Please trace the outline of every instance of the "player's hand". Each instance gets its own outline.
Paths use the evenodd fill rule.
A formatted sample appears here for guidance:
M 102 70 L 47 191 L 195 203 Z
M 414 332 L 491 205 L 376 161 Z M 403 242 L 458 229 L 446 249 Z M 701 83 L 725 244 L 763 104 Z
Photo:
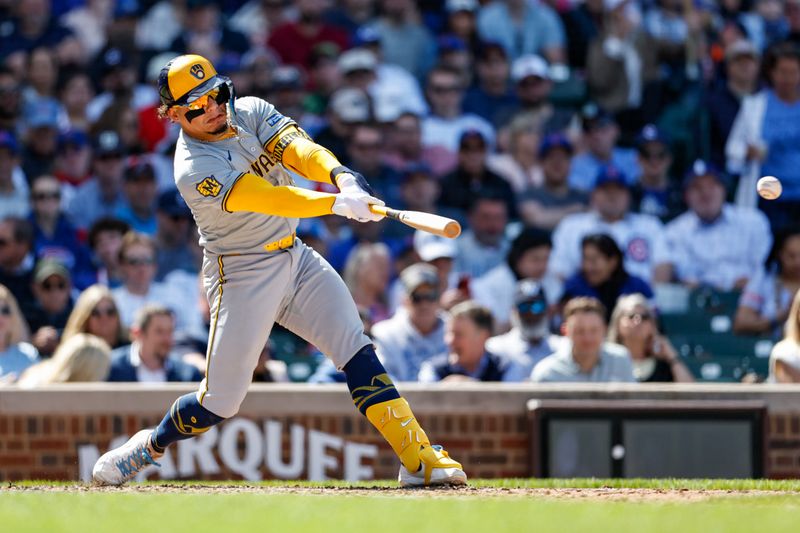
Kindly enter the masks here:
M 375 192 L 364 177 L 364 176 L 356 172 L 341 172 L 336 178 L 336 184 L 341 192 L 363 192 L 371 196 L 375 196 Z
M 334 214 L 361 222 L 378 221 L 385 217 L 374 213 L 369 209 L 369 205 L 377 205 L 384 206 L 384 202 L 359 190 L 358 192 L 342 192 L 336 195 L 332 210 Z

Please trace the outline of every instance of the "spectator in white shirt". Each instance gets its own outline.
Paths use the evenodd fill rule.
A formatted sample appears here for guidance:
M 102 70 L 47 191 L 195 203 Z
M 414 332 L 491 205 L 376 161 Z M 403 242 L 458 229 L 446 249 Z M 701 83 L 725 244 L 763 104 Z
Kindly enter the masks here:
M 553 249 L 549 270 L 563 279 L 577 272 L 581 263 L 581 241 L 588 234 L 604 233 L 612 236 L 623 252 L 625 259 L 625 268 L 628 273 L 639 277 L 650 283 L 669 282 L 672 276 L 672 266 L 664 228 L 661 222 L 655 217 L 631 212 L 631 192 L 625 178 L 615 166 L 602 167 L 591 196 L 591 212 L 568 215 L 557 226 L 553 235 Z
M 687 175 L 685 182 L 686 201 L 690 209 L 667 225 L 666 233 L 672 254 L 677 280 L 688 286 L 709 285 L 720 290 L 742 290 L 747 284 L 749 279 L 761 270 L 772 243 L 769 223 L 764 214 L 753 208 L 736 206 L 725 202 L 727 184 L 721 174 L 703 161 L 696 161 Z

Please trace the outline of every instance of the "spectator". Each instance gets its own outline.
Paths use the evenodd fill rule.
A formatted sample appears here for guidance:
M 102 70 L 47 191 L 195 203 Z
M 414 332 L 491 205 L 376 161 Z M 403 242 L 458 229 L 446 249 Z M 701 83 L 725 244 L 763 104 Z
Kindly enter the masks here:
M 607 329 L 606 322 L 606 309 L 596 298 L 582 297 L 569 301 L 563 311 L 565 336 L 570 340 L 557 351 L 534 367 L 531 376 L 533 382 L 635 382 L 630 354 L 624 347 L 605 341 Z
M 122 210 L 128 205 L 122 190 L 123 173 L 125 169 L 124 158 L 124 148 L 118 134 L 114 131 L 103 131 L 94 138 L 93 147 L 92 176 L 78 188 L 68 201 L 67 211 L 71 220 L 79 229 L 86 231 L 100 218 L 109 217 Z
M 139 120 L 139 116 L 142 111 L 137 112 L 131 105 L 131 99 L 129 95 L 125 94 L 114 98 L 107 108 L 95 122 L 90 133 L 96 135 L 103 131 L 113 131 L 118 134 L 123 148 L 129 155 L 145 154 L 145 142 L 146 138 L 143 134 Z M 146 108 L 155 113 L 155 105 Z
M 523 279 L 529 279 L 541 284 L 544 288 L 543 293 L 547 295 L 549 304 L 555 304 L 559 301 L 562 289 L 560 280 L 549 274 L 547 270 L 552 244 L 548 234 L 535 229 L 525 228 L 517 235 L 511 244 L 506 260 L 483 275 L 471 281 L 469 287 L 470 293 L 464 297 L 470 297 L 491 310 L 499 333 L 507 330 L 514 306 L 518 283 Z
M 297 14 L 293 4 L 280 0 L 249 0 L 236 10 L 229 19 L 230 28 L 246 35 L 253 47 L 263 47 L 273 30 L 277 27 L 293 19 Z
M 451 170 L 456 166 L 456 158 L 460 140 L 466 130 L 479 130 L 490 146 L 494 144 L 494 132 L 492 126 L 482 118 L 470 113 L 463 113 L 461 108 L 465 89 L 458 72 L 444 67 L 435 67 L 427 76 L 426 94 L 430 108 L 430 114 L 422 121 L 422 145 L 440 160 L 436 168 Z
M 0 130 L 0 218 L 4 218 L 9 216 L 26 217 L 30 210 L 28 186 L 23 175 L 19 169 L 19 147 L 12 133 L 8 131 Z
M 672 280 L 672 265 L 665 232 L 662 223 L 653 216 L 632 213 L 630 209 L 631 193 L 624 178 L 615 167 L 603 167 L 598 175 L 595 188 L 591 196 L 591 211 L 566 216 L 557 226 L 553 235 L 554 246 L 550 266 L 552 272 L 563 279 L 577 271 L 580 263 L 581 239 L 591 233 L 606 233 L 612 236 L 625 254 L 625 269 L 631 274 L 653 283 L 663 283 Z
M 368 125 L 360 125 L 353 129 L 352 136 L 347 147 L 347 151 L 349 166 L 354 170 L 368 177 L 370 184 L 378 195 L 382 199 L 389 205 L 396 205 L 399 199 L 399 184 L 400 178 L 396 171 L 381 161 L 382 149 L 385 144 L 380 128 Z
M 418 263 L 405 268 L 400 275 L 403 291 L 402 307 L 389 319 L 376 323 L 372 329 L 372 336 L 380 359 L 393 381 L 416 381 L 423 362 L 447 350 L 444 340 L 444 317 L 439 302 L 440 294 L 438 272 L 432 265 Z
M 381 0 L 381 15 L 374 24 L 375 30 L 380 34 L 380 38 L 383 58 L 387 63 L 399 65 L 412 74 L 418 79 L 422 79 L 433 64 L 436 51 L 434 38 L 424 25 L 420 23 L 415 3 L 410 0 Z
M 552 63 L 563 63 L 566 58 L 564 29 L 561 21 L 555 11 L 545 2 L 530 2 L 526 0 L 495 0 L 481 10 L 478 16 L 478 29 L 480 37 L 485 41 L 500 42 L 504 47 L 509 57 L 515 59 L 526 54 L 539 54 L 545 56 Z
M 696 161 L 687 176 L 685 182 L 685 193 L 689 211 L 678 217 L 667 225 L 666 232 L 672 254 L 677 279 L 687 286 L 709 285 L 723 291 L 743 289 L 751 278 L 761 269 L 769 252 L 772 241 L 769 224 L 764 214 L 752 208 L 735 206 L 725 202 L 726 184 L 723 177 L 714 169 L 702 161 Z
M 468 87 L 472 85 L 474 68 L 473 63 L 473 57 L 466 45 L 460 38 L 450 35 L 442 35 L 437 40 L 437 45 L 438 51 L 436 65 L 442 67 L 447 68 L 458 72 L 462 83 L 464 87 Z
M 27 342 L 29 337 L 27 325 L 14 296 L 5 286 L 0 285 L 0 382 L 14 382 L 25 369 L 38 362 L 39 356 L 35 348 Z
M 629 352 L 632 360 L 634 377 L 640 382 L 694 382 L 694 378 L 689 370 L 681 361 L 677 352 L 669 340 L 658 332 L 655 310 L 644 295 L 636 293 L 619 298 L 611 316 L 607 341 L 624 346 Z
M 343 278 L 357 305 L 367 309 L 372 324 L 389 317 L 388 298 L 388 285 L 391 273 L 391 258 L 389 249 L 384 243 L 360 243 L 350 252 L 344 269 Z
M 416 253 L 422 261 L 432 266 L 436 269 L 439 281 L 437 287 L 440 293 L 444 293 L 446 290 L 455 286 L 458 278 L 457 274 L 454 270 L 454 263 L 457 256 L 457 248 L 453 240 L 438 236 L 419 230 L 414 233 L 413 242 L 413 246 Z
M 557 351 L 566 340 L 562 337 L 550 333 L 550 317 L 548 311 L 548 298 L 542 284 L 532 279 L 521 279 L 515 287 L 513 308 L 511 314 L 512 329 L 506 333 L 490 338 L 487 342 L 487 349 L 501 357 L 516 362 L 521 372 L 520 381 L 527 380 L 535 366 L 544 359 Z
M 65 63 L 80 60 L 82 52 L 79 43 L 71 31 L 65 27 L 52 15 L 51 2 L 36 0 L 21 0 L 13 6 L 12 12 L 15 16 L 7 19 L 6 34 L 0 45 L 0 56 L 11 62 L 24 53 L 39 47 L 50 47 L 54 49 L 58 57 Z
M 61 342 L 65 343 L 74 336 L 85 333 L 95 336 L 101 339 L 113 349 L 127 344 L 127 335 L 121 324 L 118 310 L 111 292 L 107 287 L 100 285 L 93 285 L 83 291 L 77 300 L 68 318 L 61 337 Z
M 272 84 L 265 99 L 287 116 L 292 116 L 301 126 L 307 122 L 305 106 L 306 94 L 304 88 L 304 77 L 299 68 L 292 65 L 274 67 L 271 76 Z
M 769 367 L 769 377 L 767 381 L 781 383 L 800 383 L 800 291 L 795 293 L 787 319 L 785 323 L 783 339 L 774 346 L 770 354 Z
M 58 107 L 55 102 L 50 100 L 37 103 L 34 107 L 26 107 L 24 114 L 24 146 L 22 154 L 22 166 L 25 176 L 30 177 L 52 173 L 57 153 L 59 132 L 58 127 Z
M 240 57 L 248 51 L 250 47 L 247 37 L 241 33 L 230 28 L 222 19 L 218 3 L 211 0 L 186 0 L 186 15 L 183 21 L 185 30 L 171 43 L 170 50 L 180 53 L 197 53 L 207 58 L 214 63 L 221 61 L 224 55 L 234 54 Z
M 582 124 L 584 136 L 584 143 L 587 150 L 574 156 L 572 160 L 569 182 L 570 186 L 576 189 L 588 192 L 594 190 L 596 178 L 604 166 L 612 165 L 618 169 L 624 177 L 626 183 L 631 184 L 640 173 L 637 163 L 635 150 L 616 147 L 620 133 L 620 129 L 609 114 L 592 104 L 587 104 L 582 111 Z
M 57 155 L 53 174 L 64 186 L 65 192 L 72 192 L 89 178 L 92 155 L 88 137 L 85 132 L 78 130 L 71 130 L 61 134 L 59 138 Z M 30 180 L 36 176 L 28 176 Z
M 504 125 L 513 114 L 517 106 L 516 96 L 509 84 L 510 70 L 510 64 L 504 48 L 499 43 L 483 43 L 478 48 L 476 55 L 476 63 L 477 83 L 466 92 L 463 104 L 464 111 L 478 115 L 488 121 L 496 128 Z
M 659 129 L 650 124 L 645 126 L 639 136 L 637 142 L 638 162 L 642 172 L 637 183 L 632 190 L 633 210 L 642 214 L 654 216 L 665 222 L 673 219 L 684 211 L 684 204 L 681 190 L 670 177 L 669 173 L 673 160 L 669 145 L 665 137 Z
M 477 195 L 472 199 L 467 216 L 469 228 L 456 240 L 457 254 L 454 270 L 460 274 L 464 274 L 469 278 L 481 276 L 499 264 L 505 259 L 510 245 L 505 233 L 508 218 L 507 203 L 505 199 L 484 193 L 483 195 Z
M 58 383 L 81 382 L 98 382 L 105 381 L 108 375 L 111 363 L 111 348 L 101 339 L 92 335 L 80 333 L 71 337 L 69 341 L 62 343 L 55 352 L 52 358 L 34 365 L 25 370 L 17 383 L 20 388 L 36 388 Z
M 572 4 L 566 12 L 562 12 L 562 17 L 565 29 L 568 54 L 568 64 L 574 69 L 585 70 L 590 43 L 596 39 L 604 25 L 606 17 L 604 0 L 587 0 L 577 4 Z
M 200 255 L 197 250 L 196 242 L 197 238 L 191 211 L 176 188 L 162 191 L 158 198 L 157 217 L 158 223 L 155 237 L 157 264 L 156 281 L 162 281 L 171 271 L 180 270 L 193 274 L 197 274 L 199 270 Z
M 86 57 L 95 57 L 106 44 L 108 36 L 107 32 L 115 11 L 119 11 L 120 5 L 115 6 L 101 0 L 89 0 L 79 7 L 74 7 L 60 17 L 60 21 L 63 25 L 74 33 Z M 125 4 L 130 2 L 119 2 L 116 4 Z M 137 8 L 139 2 L 133 2 Z
M 788 317 L 792 300 L 800 285 L 800 230 L 796 228 L 780 233 L 774 244 L 766 270 L 759 269 L 757 274 L 750 278 L 741 295 L 733 326 L 735 332 L 739 334 L 770 335 L 776 338 L 780 337 L 782 327 Z
M 437 149 L 424 148 L 421 141 L 422 137 L 421 120 L 419 116 L 409 112 L 401 114 L 392 124 L 388 131 L 387 142 L 383 152 L 384 156 L 384 162 L 396 171 L 403 172 L 412 165 L 417 165 L 421 163 L 427 165 L 434 176 L 441 176 L 452 169 L 451 161 L 442 162 L 437 156 Z
M 737 203 L 751 206 L 756 204 L 753 184 L 758 176 L 765 175 L 778 176 L 783 186 L 783 192 L 779 199 L 768 201 L 759 201 L 759 207 L 768 215 L 773 231 L 779 231 L 799 221 L 800 205 L 800 153 L 794 143 L 786 140 L 800 137 L 800 54 L 794 45 L 788 43 L 777 46 L 766 55 L 765 64 L 771 87 L 743 100 L 726 145 L 727 169 L 734 174 L 742 174 L 737 193 Z
M 522 193 L 528 189 L 540 187 L 543 181 L 543 174 L 537 156 L 538 147 L 540 142 L 540 133 L 524 121 L 514 121 L 509 129 L 508 152 L 490 155 L 487 162 L 488 168 L 499 175 L 511 185 L 515 195 Z
M 154 281 L 156 270 L 156 249 L 154 241 L 148 236 L 132 231 L 124 235 L 120 249 L 119 254 L 123 284 L 112 291 L 113 296 L 120 314 L 123 327 L 130 327 L 138 311 L 147 304 L 157 304 L 170 308 L 175 316 L 178 330 L 183 331 L 191 324 L 190 311 L 181 300 L 178 292 L 173 290 L 168 284 L 159 283 Z
M 85 133 L 90 129 L 90 123 L 86 114 L 86 108 L 95 95 L 92 81 L 87 72 L 83 70 L 71 69 L 63 73 L 58 85 L 60 88 L 59 100 L 63 103 L 69 124 L 70 129 L 81 131 Z
M 144 158 L 133 157 L 128 160 L 124 175 L 124 185 L 123 189 L 126 201 L 124 205 L 115 213 L 116 217 L 129 225 L 132 230 L 151 236 L 155 236 L 157 229 L 157 222 L 156 211 L 157 195 L 156 176 L 153 164 Z
M 21 115 L 22 107 L 21 87 L 13 71 L 5 65 L 0 65 L 0 130 L 7 131 L 11 133 L 19 133 L 19 123 Z
M 556 108 L 549 100 L 553 85 L 553 81 L 548 64 L 543 58 L 537 55 L 524 55 L 513 62 L 511 70 L 511 76 L 514 83 L 518 104 L 511 124 L 521 123 L 538 131 L 548 133 L 567 129 L 570 125 L 573 115 L 571 111 Z
M 9 217 L 0 221 L 0 283 L 9 290 L 19 304 L 24 313 L 32 307 L 34 299 L 31 287 L 35 262 L 33 252 L 33 228 L 27 220 L 13 217 Z
M 158 95 L 154 86 L 137 83 L 137 77 L 136 66 L 126 52 L 119 48 L 113 46 L 106 49 L 99 57 L 99 75 L 102 92 L 93 98 L 86 109 L 86 115 L 92 124 L 100 122 L 103 115 L 108 111 L 115 116 L 123 116 L 123 109 L 138 111 L 151 106 L 158 101 Z M 126 105 L 118 105 L 124 102 Z
M 400 184 L 400 204 L 401 208 L 431 213 L 436 213 L 438 210 L 436 201 L 440 195 L 441 185 L 434 177 L 430 168 L 423 163 L 409 165 L 403 172 Z
M 310 65 L 311 53 L 315 46 L 323 42 L 334 42 L 342 51 L 348 47 L 348 39 L 346 34 L 340 29 L 325 22 L 323 18 L 326 7 L 326 3 L 319 0 L 299 0 L 295 3 L 298 13 L 297 21 L 287 21 L 275 27 L 268 39 L 266 44 L 279 55 L 283 63 L 294 65 L 307 69 Z
M 565 281 L 562 299 L 565 303 L 575 297 L 586 296 L 595 298 L 603 304 L 606 310 L 612 309 L 619 297 L 628 294 L 641 293 L 651 300 L 654 296 L 653 291 L 645 280 L 630 274 L 626 271 L 622 252 L 612 237 L 604 234 L 590 234 L 582 239 L 582 258 L 580 271 Z
M 552 232 L 566 216 L 586 211 L 588 201 L 587 194 L 569 187 L 568 179 L 573 151 L 572 145 L 564 135 L 555 133 L 545 137 L 538 148 L 538 156 L 543 174 L 543 182 L 541 186 L 527 188 L 519 198 L 519 207 L 521 218 L 526 225 Z
M 54 353 L 73 307 L 71 294 L 72 288 L 72 283 L 69 272 L 63 265 L 54 260 L 46 259 L 38 262 L 34 272 L 32 289 L 35 297 L 34 307 L 27 313 L 26 317 L 32 336 L 32 342 L 42 357 L 49 357 Z
M 513 218 L 516 212 L 514 193 L 508 182 L 487 168 L 487 139 L 477 130 L 468 130 L 460 135 L 456 169 L 450 174 L 444 177 L 441 187 L 441 194 L 438 202 L 440 206 L 450 208 L 462 213 L 466 212 L 472 199 L 477 195 L 489 194 L 503 199 L 506 204 L 507 213 Z
M 77 231 L 60 209 L 61 195 L 61 188 L 58 181 L 53 176 L 43 175 L 35 178 L 31 185 L 31 203 L 33 207 L 30 217 L 34 235 L 33 250 L 36 259 L 52 259 L 61 263 L 70 271 L 76 287 L 81 290 L 95 282 L 96 276 L 88 248 L 79 241 Z
M 268 340 L 261 352 L 254 371 L 253 378 L 253 382 L 268 383 L 286 383 L 290 382 L 287 364 L 283 361 L 272 358 L 272 351 L 275 349 L 270 340 Z
M 95 222 L 90 229 L 88 235 L 88 242 L 93 254 L 93 258 L 97 273 L 98 282 L 108 287 L 115 288 L 122 284 L 121 266 L 119 260 L 119 253 L 124 235 L 131 229 L 126 223 L 112 218 L 102 218 Z
M 358 42 L 358 38 L 357 34 L 360 29 L 364 28 L 366 24 L 372 20 L 375 14 L 375 3 L 371 0 L 367 1 L 361 0 L 344 0 L 341 2 L 336 2 L 337 5 L 328 10 L 325 16 L 326 21 L 331 24 L 340 28 L 350 34 L 356 34 L 355 41 Z
M 446 31 L 451 34 L 459 38 L 472 50 L 480 50 L 479 39 L 477 32 L 477 13 L 481 7 L 478 0 L 446 0 L 445 5 L 445 9 L 447 18 L 446 25 Z
M 471 301 L 467 301 L 459 304 L 452 309 L 445 327 L 445 340 L 449 351 L 422 363 L 418 380 L 426 383 L 442 381 L 472 381 L 493 382 L 518 380 L 520 376 L 519 369 L 514 361 L 502 358 L 486 350 L 486 343 L 493 332 L 493 320 L 489 310 Z
M 364 91 L 353 88 L 343 88 L 332 94 L 328 105 L 327 126 L 315 136 L 315 141 L 325 146 L 338 157 L 343 158 L 346 153 L 346 145 L 356 125 L 371 122 L 372 114 L 370 99 Z
M 203 376 L 200 370 L 171 356 L 175 323 L 174 315 L 168 308 L 156 305 L 149 305 L 140 309 L 130 331 L 132 344 L 117 349 L 112 352 L 112 359 L 108 382 L 184 382 L 201 381 Z
M 710 151 L 710 162 L 719 168 L 725 168 L 725 147 L 735 120 L 741 106 L 743 99 L 754 94 L 759 89 L 759 74 L 760 58 L 757 48 L 748 40 L 738 40 L 728 45 L 725 50 L 725 68 L 726 78 L 710 88 L 704 103 L 708 130 L 702 133 L 708 136 Z

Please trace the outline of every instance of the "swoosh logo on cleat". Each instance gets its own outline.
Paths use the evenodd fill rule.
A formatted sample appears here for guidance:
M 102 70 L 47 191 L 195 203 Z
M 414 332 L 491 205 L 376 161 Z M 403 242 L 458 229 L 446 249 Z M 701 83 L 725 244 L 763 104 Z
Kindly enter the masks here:
M 401 427 L 406 427 L 413 419 L 414 418 L 409 418 L 409 419 L 403 422 L 400 423 Z

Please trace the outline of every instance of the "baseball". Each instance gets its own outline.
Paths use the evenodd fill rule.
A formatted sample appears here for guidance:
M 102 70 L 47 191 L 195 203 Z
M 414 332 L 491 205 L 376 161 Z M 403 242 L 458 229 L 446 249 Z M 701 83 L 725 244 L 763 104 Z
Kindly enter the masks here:
M 780 181 L 775 176 L 764 176 L 759 179 L 757 183 L 757 193 L 763 198 L 767 200 L 773 200 L 778 198 L 782 192 L 782 186 Z

